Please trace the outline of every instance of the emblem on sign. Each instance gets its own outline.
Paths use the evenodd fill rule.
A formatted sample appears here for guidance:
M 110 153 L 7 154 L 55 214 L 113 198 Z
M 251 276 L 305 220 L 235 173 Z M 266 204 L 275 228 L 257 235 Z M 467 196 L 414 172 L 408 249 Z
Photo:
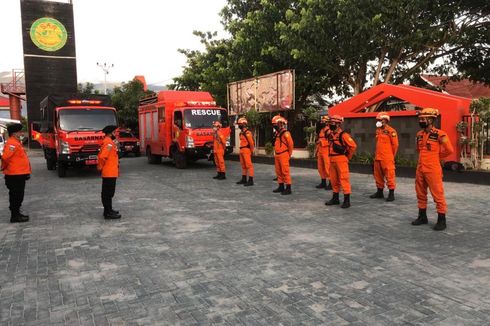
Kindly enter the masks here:
M 41 49 L 45 51 L 53 52 L 58 50 L 62 48 L 66 43 L 67 39 L 67 33 L 66 29 L 62 23 L 55 19 L 47 17 L 43 17 L 36 20 L 31 26 L 30 31 L 30 35 L 31 39 L 36 46 Z

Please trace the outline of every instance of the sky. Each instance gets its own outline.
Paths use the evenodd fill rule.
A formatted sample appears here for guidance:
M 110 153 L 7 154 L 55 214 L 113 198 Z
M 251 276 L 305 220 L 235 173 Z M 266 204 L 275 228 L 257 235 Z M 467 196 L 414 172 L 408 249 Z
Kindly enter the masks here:
M 226 36 L 220 21 L 219 12 L 226 5 L 226 0 L 139 0 L 135 1 L 109 0 L 73 0 L 74 11 L 78 82 L 102 83 L 104 79 L 103 70 L 97 66 L 97 62 L 114 64 L 107 77 L 107 82 L 118 82 L 131 80 L 136 75 L 144 75 L 148 84 L 158 84 L 165 85 L 172 82 L 172 78 L 180 75 L 186 57 L 178 52 L 178 48 L 191 49 L 202 49 L 199 39 L 191 33 L 195 30 L 206 31 L 217 31 L 220 37 Z M 1 11 L 0 28 L 2 32 L 0 55 L 0 72 L 23 67 L 23 56 L 21 26 L 20 0 L 1 0 Z

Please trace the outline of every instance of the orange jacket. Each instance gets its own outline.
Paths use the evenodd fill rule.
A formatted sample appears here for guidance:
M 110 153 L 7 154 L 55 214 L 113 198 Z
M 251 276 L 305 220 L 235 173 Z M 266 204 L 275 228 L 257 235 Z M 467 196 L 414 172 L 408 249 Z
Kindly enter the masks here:
M 26 153 L 22 145 L 19 140 L 11 136 L 7 141 L 4 147 L 4 151 L 1 160 L 1 169 L 5 175 L 23 175 L 31 173 L 31 167 Z
M 294 143 L 291 135 L 289 131 L 285 129 L 282 129 L 277 133 L 274 146 L 275 154 L 278 155 L 287 152 L 289 153 L 289 158 L 292 155 L 294 147 Z
M 240 150 L 245 149 L 250 149 L 251 152 L 255 151 L 254 150 L 254 142 L 251 131 L 247 129 L 246 131 L 240 132 Z
M 354 154 L 357 147 L 356 143 L 352 138 L 347 132 L 343 132 L 339 127 L 336 131 L 331 131 L 328 137 L 329 139 L 329 154 L 331 161 L 335 161 L 350 160 Z M 343 148 L 345 152 L 342 154 L 337 151 Z M 340 139 L 340 135 L 342 135 L 342 142 Z
M 383 127 L 376 129 L 376 143 L 375 160 L 394 161 L 398 148 L 399 144 L 396 130 L 390 126 L 386 125 Z
M 214 134 L 213 151 L 216 153 L 220 153 L 220 154 L 225 152 L 226 144 L 226 138 L 223 133 L 221 129 L 217 129 L 219 130 L 215 133 Z
M 330 130 L 328 126 L 325 126 L 325 127 L 321 129 L 318 135 L 318 139 L 316 143 L 317 145 L 317 152 L 321 154 L 328 154 L 329 150 L 329 146 L 328 137 Z
M 430 172 L 442 170 L 440 161 L 444 158 L 452 154 L 454 150 L 447 133 L 434 127 L 428 132 L 422 130 L 417 133 L 416 141 L 417 143 L 417 149 L 419 153 L 419 158 L 417 168 L 422 172 Z
M 119 175 L 119 162 L 118 149 L 116 145 L 112 139 L 108 136 L 106 136 L 103 141 L 100 151 L 98 155 L 98 162 L 97 169 L 102 172 L 102 178 L 117 178 Z

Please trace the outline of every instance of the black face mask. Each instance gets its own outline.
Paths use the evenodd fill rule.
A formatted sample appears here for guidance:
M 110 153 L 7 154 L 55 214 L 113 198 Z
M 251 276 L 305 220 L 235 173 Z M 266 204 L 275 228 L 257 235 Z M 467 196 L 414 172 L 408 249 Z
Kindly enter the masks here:
M 243 130 L 245 127 L 246 126 L 240 125 L 239 128 L 241 130 Z
M 116 136 L 114 135 L 110 135 L 110 137 L 112 140 L 116 139 Z
M 329 126 L 330 130 L 335 131 L 337 129 L 337 125 L 333 124 L 330 124 Z
M 420 128 L 425 129 L 426 127 L 427 129 L 428 123 L 424 121 L 420 121 L 419 124 Z
M 281 128 L 277 125 L 275 125 L 273 126 L 274 130 L 279 131 L 280 129 Z

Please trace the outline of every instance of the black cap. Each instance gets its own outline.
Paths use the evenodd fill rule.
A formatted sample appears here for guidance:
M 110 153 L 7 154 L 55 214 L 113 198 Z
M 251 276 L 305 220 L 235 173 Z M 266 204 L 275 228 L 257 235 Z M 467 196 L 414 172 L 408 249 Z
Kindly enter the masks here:
M 7 130 L 10 136 L 11 135 L 13 134 L 13 133 L 21 131 L 23 128 L 22 124 L 18 123 L 14 123 L 7 126 Z
M 109 134 L 113 132 L 113 131 L 117 129 L 117 126 L 113 125 L 109 125 L 105 127 L 102 130 L 105 134 Z

